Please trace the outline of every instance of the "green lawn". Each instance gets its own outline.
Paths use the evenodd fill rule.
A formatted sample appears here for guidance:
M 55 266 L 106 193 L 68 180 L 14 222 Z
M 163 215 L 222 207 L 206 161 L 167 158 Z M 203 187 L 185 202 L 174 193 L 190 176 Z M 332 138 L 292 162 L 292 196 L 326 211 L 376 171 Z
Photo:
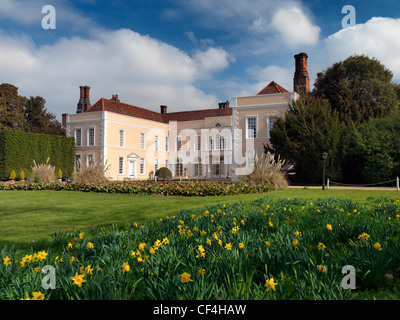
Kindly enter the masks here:
M 182 209 L 191 209 L 219 203 L 229 203 L 242 200 L 247 201 L 261 197 L 264 195 L 251 195 L 207 197 L 173 197 L 146 195 L 141 196 L 125 194 L 114 194 L 86 193 L 67 191 L 0 191 L 0 245 L 13 244 L 25 246 L 34 241 L 48 237 L 59 231 L 71 231 L 79 229 L 87 229 L 95 226 L 128 225 L 134 222 L 141 223 L 159 217 L 176 214 Z M 356 202 L 365 202 L 368 197 L 377 197 L 400 198 L 400 192 L 390 191 L 341 190 L 335 189 L 324 190 L 318 189 L 286 189 L 272 192 L 268 194 L 272 199 L 287 198 L 315 199 L 331 197 L 343 199 L 351 199 Z

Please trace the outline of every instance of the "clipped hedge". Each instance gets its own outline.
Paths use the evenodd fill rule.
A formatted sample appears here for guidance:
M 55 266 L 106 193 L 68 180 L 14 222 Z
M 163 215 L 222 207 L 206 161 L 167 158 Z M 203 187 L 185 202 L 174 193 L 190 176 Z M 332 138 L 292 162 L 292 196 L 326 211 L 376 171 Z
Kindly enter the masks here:
M 43 184 L 0 184 L 0 190 L 39 190 L 70 191 L 109 193 L 160 195 L 187 196 L 217 196 L 226 195 L 249 194 L 271 192 L 274 188 L 270 185 L 265 185 L 253 186 L 241 183 L 196 181 L 166 181 L 168 182 L 160 181 L 155 182 L 143 181 L 135 182 L 113 182 L 105 184 L 79 184 L 75 183 L 67 184 L 53 183 Z
M 57 169 L 61 169 L 65 176 L 70 176 L 74 170 L 75 144 L 73 137 L 68 137 L 45 134 L 38 134 L 5 130 L 0 130 L 0 180 L 8 180 L 12 170 L 19 172 L 24 171 L 27 177 L 30 172 L 34 160 L 38 163 L 46 163 L 47 159 L 50 158 L 49 163 Z

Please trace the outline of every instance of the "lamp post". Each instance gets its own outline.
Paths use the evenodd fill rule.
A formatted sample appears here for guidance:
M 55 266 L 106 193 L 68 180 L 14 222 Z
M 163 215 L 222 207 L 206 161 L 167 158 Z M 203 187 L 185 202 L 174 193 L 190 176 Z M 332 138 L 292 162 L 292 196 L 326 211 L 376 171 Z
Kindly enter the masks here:
M 323 181 L 322 190 L 325 190 L 325 166 L 328 155 L 328 153 L 327 152 L 323 152 L 322 154 L 323 162 Z

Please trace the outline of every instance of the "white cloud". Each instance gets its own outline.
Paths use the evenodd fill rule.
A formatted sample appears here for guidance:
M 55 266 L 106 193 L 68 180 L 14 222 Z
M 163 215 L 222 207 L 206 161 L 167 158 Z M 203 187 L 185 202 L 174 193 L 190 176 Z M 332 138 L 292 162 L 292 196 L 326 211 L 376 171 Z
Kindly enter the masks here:
M 199 16 L 198 23 L 202 24 L 203 26 L 225 31 L 227 35 L 230 35 L 235 43 L 239 43 L 249 52 L 265 53 L 266 51 L 271 50 L 271 42 L 277 39 L 281 41 L 284 45 L 291 48 L 301 45 L 313 45 L 317 43 L 321 29 L 312 22 L 312 16 L 305 6 L 303 5 L 301 0 L 283 0 L 278 2 L 273 0 L 204 0 L 200 1 L 196 0 L 189 0 L 182 3 L 185 9 L 195 11 Z M 273 47 L 280 47 L 276 43 Z
M 319 39 L 320 27 L 313 25 L 311 21 L 301 9 L 297 7 L 290 7 L 288 8 L 281 8 L 272 16 L 271 26 L 280 36 L 283 43 L 290 47 L 296 47 L 300 45 L 313 45 L 317 44 Z
M 226 68 L 229 64 L 229 55 L 224 49 L 220 48 L 210 48 L 205 51 L 197 51 L 194 56 L 195 63 L 201 73 L 209 74 Z
M 343 60 L 352 55 L 359 55 L 363 54 L 378 60 L 394 73 L 394 79 L 399 82 L 400 80 L 400 57 L 398 53 L 400 50 L 400 38 L 396 35 L 400 34 L 400 19 L 374 17 L 365 23 L 357 25 L 353 27 L 341 30 L 324 39 L 322 49 L 318 55 L 320 64 L 324 65 L 324 69 L 336 62 Z
M 40 23 L 42 17 L 41 13 L 41 9 L 44 4 L 42 0 L 23 1 L 17 0 L 2 0 L 0 3 L 0 17 L 9 19 L 19 23 L 25 24 Z
M 272 65 L 265 67 L 258 67 L 260 66 L 249 68 L 246 72 L 253 77 L 258 82 L 254 84 L 254 89 L 256 93 L 266 86 L 269 82 L 273 81 L 280 85 L 289 91 L 293 90 L 293 85 L 294 65 L 287 68 L 282 67 L 277 65 Z
M 228 54 L 222 48 L 210 48 L 203 52 L 198 50 L 192 57 L 175 47 L 148 36 L 141 35 L 128 29 L 98 33 L 97 37 L 89 40 L 80 37 L 64 38 L 53 44 L 36 47 L 26 38 L 12 39 L 0 33 L 0 59 L 1 81 L 11 83 L 19 87 L 21 95 L 41 95 L 47 100 L 47 108 L 58 115 L 62 113 L 74 113 L 79 97 L 79 85 L 91 85 L 91 101 L 93 105 L 100 97 L 111 98 L 112 94 L 119 94 L 121 101 L 131 104 L 159 111 L 159 105 L 164 104 L 169 105 L 171 112 L 195 108 L 213 108 L 218 101 L 216 97 L 205 93 L 196 87 L 195 82 L 229 66 Z

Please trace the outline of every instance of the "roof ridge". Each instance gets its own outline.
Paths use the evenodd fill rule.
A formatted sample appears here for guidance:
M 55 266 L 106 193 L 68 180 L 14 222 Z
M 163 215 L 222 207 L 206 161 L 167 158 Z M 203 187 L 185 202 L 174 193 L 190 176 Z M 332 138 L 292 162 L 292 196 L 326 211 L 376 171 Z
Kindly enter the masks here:
M 267 94 L 280 93 L 285 93 L 290 92 L 278 84 L 274 81 L 271 81 L 270 83 L 257 93 L 257 95 Z

